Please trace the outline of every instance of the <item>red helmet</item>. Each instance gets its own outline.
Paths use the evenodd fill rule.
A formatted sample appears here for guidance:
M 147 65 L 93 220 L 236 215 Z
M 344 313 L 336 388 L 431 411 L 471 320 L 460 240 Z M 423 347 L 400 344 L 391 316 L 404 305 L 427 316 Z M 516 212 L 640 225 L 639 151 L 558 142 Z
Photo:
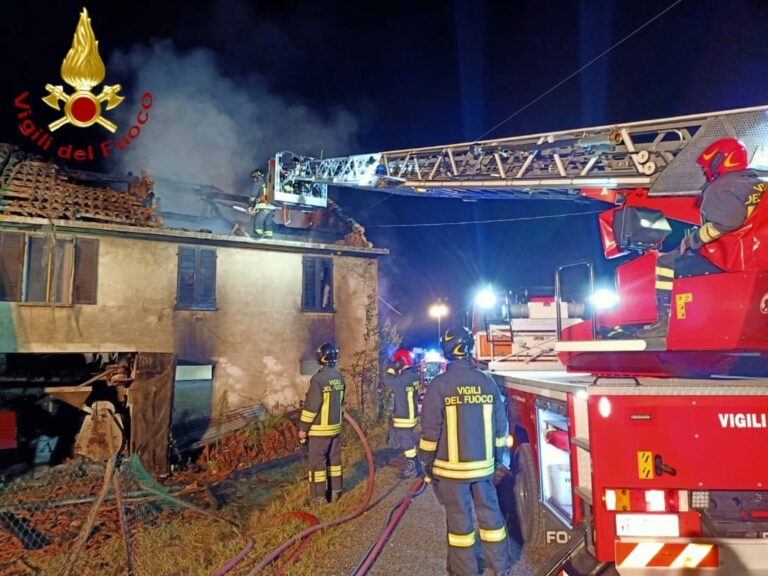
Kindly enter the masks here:
M 701 166 L 705 174 L 707 181 L 711 181 L 723 174 L 729 172 L 746 169 L 749 163 L 747 151 L 743 143 L 737 139 L 733 138 L 722 138 L 709 145 L 701 154 L 697 159 L 697 163 Z
M 412 360 L 410 352 L 406 349 L 400 348 L 393 353 L 392 361 L 398 371 L 402 370 L 403 368 L 408 367 L 412 365 Z

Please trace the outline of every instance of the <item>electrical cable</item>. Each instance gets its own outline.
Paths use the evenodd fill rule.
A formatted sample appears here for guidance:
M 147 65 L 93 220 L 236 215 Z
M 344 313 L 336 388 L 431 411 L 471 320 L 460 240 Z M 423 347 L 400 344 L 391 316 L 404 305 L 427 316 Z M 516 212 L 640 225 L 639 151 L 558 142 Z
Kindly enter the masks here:
M 589 211 L 566 213 L 550 215 L 545 215 L 504 219 L 466 221 L 452 222 L 430 223 L 394 224 L 370 225 L 367 228 L 392 228 L 415 227 L 431 227 L 461 225 L 471 225 L 514 222 L 521 221 L 527 221 L 549 219 L 576 216 L 584 215 L 601 214 L 603 210 Z
M 620 40 L 615 43 L 578 69 L 532 100 L 505 119 L 498 123 L 474 140 L 482 139 L 493 131 L 509 121 L 546 96 L 590 66 L 598 60 L 622 44 L 630 38 L 638 33 L 684 0 L 675 0 L 673 3 Z

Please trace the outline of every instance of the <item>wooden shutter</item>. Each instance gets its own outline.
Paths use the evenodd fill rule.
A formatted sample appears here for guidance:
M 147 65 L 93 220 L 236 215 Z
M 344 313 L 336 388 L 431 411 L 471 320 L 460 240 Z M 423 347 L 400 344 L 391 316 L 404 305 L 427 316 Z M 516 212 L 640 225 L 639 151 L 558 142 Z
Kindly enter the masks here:
M 302 305 L 302 309 L 313 310 L 318 308 L 318 302 L 316 284 L 316 259 L 313 257 L 305 257 L 303 259 L 303 282 Z
M 25 237 L 22 233 L 2 232 L 0 235 L 0 301 L 21 301 L 23 270 Z
M 319 259 L 319 263 L 321 267 L 320 281 L 320 307 L 324 310 L 333 310 L 333 260 L 328 258 Z
M 197 290 L 196 307 L 207 309 L 215 309 L 216 303 L 216 249 L 200 249 L 199 251 L 199 262 L 197 278 Z
M 176 308 L 192 308 L 195 300 L 195 290 L 196 250 L 191 247 L 180 246 L 178 253 L 178 268 L 177 297 Z
M 77 304 L 96 304 L 97 300 L 98 268 L 98 248 L 99 244 L 98 240 L 90 239 L 77 239 L 75 244 L 74 283 L 74 290 L 73 301 Z

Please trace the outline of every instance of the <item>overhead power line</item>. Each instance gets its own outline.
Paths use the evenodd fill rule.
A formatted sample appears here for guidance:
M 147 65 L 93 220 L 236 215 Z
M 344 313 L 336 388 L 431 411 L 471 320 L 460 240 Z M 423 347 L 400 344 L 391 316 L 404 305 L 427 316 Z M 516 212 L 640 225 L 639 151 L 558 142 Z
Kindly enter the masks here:
M 535 98 L 519 109 L 511 115 L 494 126 L 479 136 L 476 140 L 480 140 L 521 113 L 571 79 L 616 48 L 658 19 L 684 0 L 675 0 L 673 3 L 646 22 L 608 48 L 575 71 Z
M 415 227 L 434 227 L 443 226 L 470 225 L 504 223 L 522 221 L 539 220 L 596 214 L 603 212 L 603 210 L 591 211 L 577 212 L 549 215 L 545 215 L 504 219 L 482 220 L 451 222 L 427 223 L 391 224 L 371 225 L 367 225 L 366 228 L 392 228 Z

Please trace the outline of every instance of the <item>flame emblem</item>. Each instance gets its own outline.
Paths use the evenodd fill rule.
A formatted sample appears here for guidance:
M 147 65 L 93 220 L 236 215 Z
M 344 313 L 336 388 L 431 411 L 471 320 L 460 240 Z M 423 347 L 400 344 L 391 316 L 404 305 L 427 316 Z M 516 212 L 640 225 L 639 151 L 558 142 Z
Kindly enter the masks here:
M 82 9 L 71 47 L 62 63 L 61 70 L 62 79 L 75 90 L 73 94 L 67 94 L 61 85 L 46 84 L 45 88 L 50 93 L 42 99 L 45 103 L 56 110 L 61 110 L 60 103 L 64 103 L 64 116 L 49 124 L 48 128 L 53 131 L 68 123 L 78 127 L 88 127 L 96 123 L 114 134 L 118 126 L 101 115 L 103 102 L 107 110 L 117 107 L 125 98 L 118 95 L 121 88 L 119 84 L 109 86 L 105 85 L 98 96 L 92 93 L 91 89 L 105 79 L 105 67 L 98 51 L 98 42 L 93 31 L 87 9 Z

